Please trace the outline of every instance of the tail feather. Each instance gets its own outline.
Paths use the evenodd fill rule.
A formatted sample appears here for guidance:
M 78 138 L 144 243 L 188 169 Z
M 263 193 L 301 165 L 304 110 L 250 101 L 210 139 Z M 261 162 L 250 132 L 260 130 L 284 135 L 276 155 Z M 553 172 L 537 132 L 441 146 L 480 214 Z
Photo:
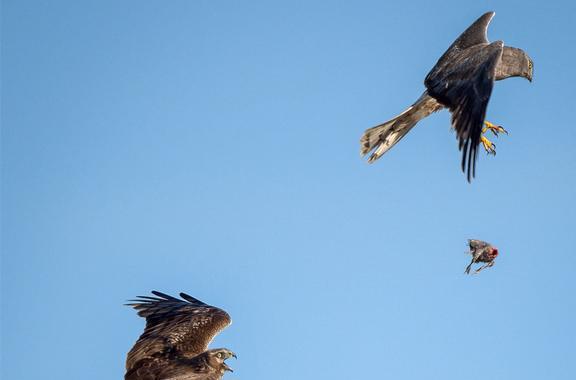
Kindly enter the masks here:
M 363 135 L 360 141 L 361 145 L 361 155 L 365 155 L 372 152 L 368 159 L 369 164 L 374 162 L 390 149 L 406 135 L 421 119 L 438 110 L 443 108 L 436 100 L 425 93 L 411 106 L 399 115 L 392 119 L 384 123 L 366 130 Z
M 366 130 L 361 140 L 362 147 L 361 154 L 365 155 L 370 152 L 372 152 L 368 159 L 369 164 L 373 162 L 379 158 L 390 149 L 408 133 L 416 124 L 416 122 L 411 122 L 407 123 L 400 120 L 401 116 L 400 116 L 375 127 Z

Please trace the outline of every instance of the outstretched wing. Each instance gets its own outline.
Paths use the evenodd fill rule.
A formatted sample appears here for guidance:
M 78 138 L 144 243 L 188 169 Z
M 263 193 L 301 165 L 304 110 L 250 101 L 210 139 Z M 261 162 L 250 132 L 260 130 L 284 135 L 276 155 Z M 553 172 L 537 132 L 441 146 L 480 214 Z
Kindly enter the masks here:
M 494 84 L 496 66 L 501 58 L 503 46 L 502 41 L 497 41 L 490 44 L 479 45 L 473 46 L 452 56 L 452 60 L 445 65 L 441 70 L 434 70 L 426 77 L 425 84 L 430 95 L 448 108 L 452 114 L 452 125 L 456 131 L 459 142 L 459 148 L 462 152 L 462 170 L 467 172 L 468 182 L 475 174 L 475 166 L 477 154 L 477 149 L 479 144 L 487 107 Z
M 487 29 L 490 22 L 496 12 L 487 12 L 479 18 L 473 23 L 455 40 L 441 57 L 427 76 L 425 82 L 431 77 L 438 75 L 446 66 L 451 64 L 455 56 L 461 53 L 461 51 L 477 45 L 484 45 L 489 43 L 487 36 Z
M 495 14 L 495 12 L 487 12 L 481 16 L 462 33 L 455 41 L 452 46 L 461 49 L 465 49 L 475 45 L 489 43 L 487 36 L 487 30 L 488 26 Z
M 128 354 L 126 365 L 128 371 L 139 361 L 143 359 L 163 357 L 178 357 L 191 358 L 205 351 L 213 337 L 231 323 L 231 318 L 226 312 L 220 309 L 206 304 L 184 293 L 180 293 L 182 300 L 156 291 L 151 292 L 157 297 L 141 296 L 127 304 L 137 310 L 139 316 L 146 318 L 146 326 L 143 333 Z

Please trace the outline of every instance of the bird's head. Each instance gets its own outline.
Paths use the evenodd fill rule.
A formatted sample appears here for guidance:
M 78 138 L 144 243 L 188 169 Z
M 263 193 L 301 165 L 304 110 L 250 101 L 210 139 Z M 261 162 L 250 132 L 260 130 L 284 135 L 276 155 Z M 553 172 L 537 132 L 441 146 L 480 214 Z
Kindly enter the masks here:
M 528 55 L 525 55 L 525 61 L 526 59 L 524 70 L 522 76 L 529 80 L 531 82 L 532 82 L 533 74 L 533 62 Z
M 500 80 L 512 77 L 523 77 L 531 82 L 533 77 L 533 60 L 521 49 L 508 46 L 504 46 L 502 53 L 501 59 L 496 68 L 495 75 L 495 80 Z
M 225 360 L 231 357 L 237 358 L 235 353 L 225 348 L 220 348 L 218 349 L 214 349 L 207 351 L 207 359 L 209 364 L 214 368 L 219 369 L 222 373 L 227 371 L 234 372 L 225 362 Z
M 490 247 L 490 249 L 488 253 L 489 258 L 492 260 L 494 260 L 498 255 L 498 249 L 495 247 Z

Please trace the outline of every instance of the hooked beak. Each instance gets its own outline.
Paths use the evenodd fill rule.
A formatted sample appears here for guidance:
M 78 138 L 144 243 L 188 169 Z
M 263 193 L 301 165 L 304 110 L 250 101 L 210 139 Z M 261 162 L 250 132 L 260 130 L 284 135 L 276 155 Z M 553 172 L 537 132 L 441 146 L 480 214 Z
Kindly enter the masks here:
M 225 371 L 228 371 L 233 372 L 233 369 L 228 366 L 224 361 L 222 364 L 222 365 Z M 232 351 L 228 351 L 228 357 L 226 359 L 230 358 L 231 357 L 235 357 L 233 358 L 237 359 L 237 355 L 233 352 Z
M 230 351 L 229 350 L 228 355 L 229 353 L 228 358 L 231 357 L 235 357 L 233 358 L 237 359 L 237 356 L 234 352 Z

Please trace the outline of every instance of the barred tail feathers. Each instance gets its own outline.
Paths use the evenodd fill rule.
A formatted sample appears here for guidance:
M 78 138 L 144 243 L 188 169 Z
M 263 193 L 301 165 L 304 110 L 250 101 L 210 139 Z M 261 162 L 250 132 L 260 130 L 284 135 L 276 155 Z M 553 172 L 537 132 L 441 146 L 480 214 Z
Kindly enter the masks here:
M 398 116 L 384 123 L 368 129 L 364 133 L 361 139 L 361 155 L 365 155 L 372 152 L 368 159 L 369 164 L 374 162 L 401 140 L 418 122 L 433 112 L 443 108 L 436 100 L 425 93 L 412 105 Z

